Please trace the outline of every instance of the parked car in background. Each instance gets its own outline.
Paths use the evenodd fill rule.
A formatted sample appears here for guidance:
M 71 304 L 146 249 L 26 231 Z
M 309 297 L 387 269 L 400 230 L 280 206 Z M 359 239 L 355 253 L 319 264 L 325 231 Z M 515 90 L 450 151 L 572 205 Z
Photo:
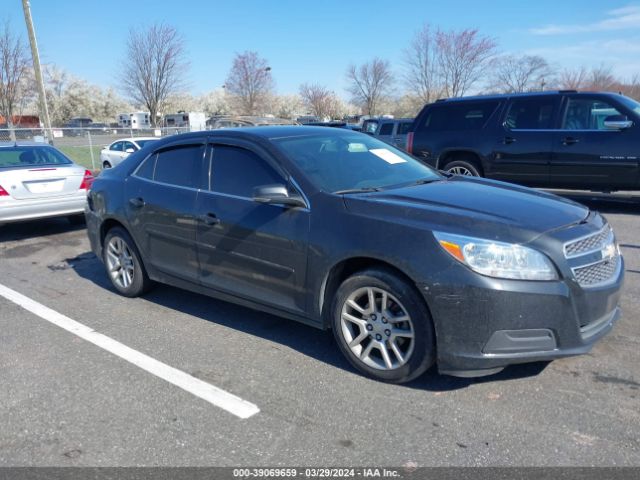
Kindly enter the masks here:
M 291 120 L 274 117 L 244 116 L 231 116 L 227 117 L 221 117 L 211 121 L 209 125 L 211 129 L 232 128 L 242 127 L 261 126 L 288 125 L 294 125 L 297 123 Z
M 408 151 L 418 158 L 435 167 L 455 174 L 479 176 L 535 187 L 581 189 L 608 192 L 618 190 L 640 190 L 640 103 L 619 93 L 565 91 L 471 97 L 441 100 L 425 106 L 415 120 L 408 142 Z
M 111 129 L 108 124 L 102 123 L 92 123 L 87 127 L 87 131 L 91 133 L 93 135 L 102 135 L 110 133 Z
M 63 125 L 63 131 L 65 136 L 79 136 L 86 135 L 86 128 L 90 127 L 92 123 L 92 119 L 87 117 L 74 117 L 68 122 Z
M 0 224 L 50 217 L 67 216 L 72 223 L 78 223 L 84 220 L 83 214 L 86 202 L 86 194 L 93 181 L 93 176 L 90 171 L 74 163 L 60 151 L 46 144 L 12 143 L 0 143 Z
M 617 322 L 625 266 L 611 228 L 602 216 L 579 204 L 543 192 L 476 178 L 441 174 L 402 151 L 375 138 L 340 128 L 294 126 L 249 128 L 190 133 L 164 138 L 126 159 L 119 168 L 105 171 L 95 181 L 88 198 L 86 214 L 89 240 L 115 290 L 128 298 L 144 294 L 155 280 L 331 330 L 346 358 L 364 374 L 386 382 L 407 382 L 436 363 L 441 373 L 465 376 L 490 375 L 513 363 L 548 360 L 588 352 Z
M 103 169 L 113 168 L 122 162 L 126 157 L 142 148 L 147 144 L 158 140 L 158 138 L 152 137 L 141 137 L 139 138 L 127 138 L 118 140 L 103 148 L 100 153 L 100 163 Z
M 361 131 L 374 136 L 385 142 L 402 149 L 406 148 L 406 137 L 411 128 L 413 122 L 413 118 L 401 118 L 397 119 L 381 118 L 373 118 L 364 120 Z

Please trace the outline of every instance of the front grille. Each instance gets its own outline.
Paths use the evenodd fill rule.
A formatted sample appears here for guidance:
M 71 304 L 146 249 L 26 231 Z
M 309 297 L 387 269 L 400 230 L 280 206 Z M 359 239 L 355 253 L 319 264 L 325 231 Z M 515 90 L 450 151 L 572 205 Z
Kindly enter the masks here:
M 565 257 L 571 260 L 573 274 L 579 285 L 585 288 L 600 286 L 612 280 L 618 270 L 621 260 L 613 232 L 609 225 L 605 225 L 605 227 L 596 233 L 567 242 L 564 246 Z
M 597 233 L 566 244 L 564 248 L 565 250 L 565 256 L 568 258 L 572 258 L 602 249 L 609 243 L 612 232 L 608 225 Z
M 575 268 L 573 270 L 576 279 L 581 286 L 586 287 L 590 287 L 604 283 L 611 279 L 618 269 L 619 259 L 619 255 L 614 258 L 591 265 L 583 267 Z

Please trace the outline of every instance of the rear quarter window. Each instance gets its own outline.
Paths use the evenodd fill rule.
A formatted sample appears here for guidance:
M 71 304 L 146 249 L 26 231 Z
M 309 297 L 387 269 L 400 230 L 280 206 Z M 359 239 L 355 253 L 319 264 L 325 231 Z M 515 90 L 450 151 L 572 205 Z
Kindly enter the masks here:
M 449 131 L 474 130 L 483 128 L 496 110 L 499 105 L 499 101 L 474 102 L 456 102 L 435 104 L 429 109 L 423 117 L 417 131 Z

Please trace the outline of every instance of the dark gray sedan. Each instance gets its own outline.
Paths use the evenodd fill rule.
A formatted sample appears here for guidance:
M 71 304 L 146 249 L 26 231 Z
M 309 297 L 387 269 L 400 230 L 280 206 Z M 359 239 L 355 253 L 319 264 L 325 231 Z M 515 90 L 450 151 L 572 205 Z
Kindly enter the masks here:
M 88 197 L 87 224 L 93 251 L 103 260 L 114 289 L 126 296 L 140 296 L 156 282 L 166 283 L 332 330 L 339 346 L 350 362 L 364 374 L 384 381 L 404 382 L 415 378 L 435 363 L 441 373 L 471 376 L 492 374 L 512 363 L 546 360 L 584 353 L 613 326 L 620 314 L 618 306 L 624 268 L 613 232 L 602 216 L 584 206 L 538 191 L 489 180 L 442 175 L 399 150 L 365 134 L 321 127 L 265 127 L 186 134 L 160 140 L 131 155 L 116 169 L 106 171 L 95 181 Z

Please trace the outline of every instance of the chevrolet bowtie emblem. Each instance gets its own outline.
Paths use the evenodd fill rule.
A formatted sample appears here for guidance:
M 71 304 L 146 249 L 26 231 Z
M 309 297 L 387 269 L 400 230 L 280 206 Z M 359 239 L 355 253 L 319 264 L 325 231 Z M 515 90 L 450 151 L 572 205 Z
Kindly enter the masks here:
M 610 243 L 604 247 L 601 251 L 603 261 L 604 260 L 611 260 L 615 258 L 616 256 L 616 248 L 615 243 Z

